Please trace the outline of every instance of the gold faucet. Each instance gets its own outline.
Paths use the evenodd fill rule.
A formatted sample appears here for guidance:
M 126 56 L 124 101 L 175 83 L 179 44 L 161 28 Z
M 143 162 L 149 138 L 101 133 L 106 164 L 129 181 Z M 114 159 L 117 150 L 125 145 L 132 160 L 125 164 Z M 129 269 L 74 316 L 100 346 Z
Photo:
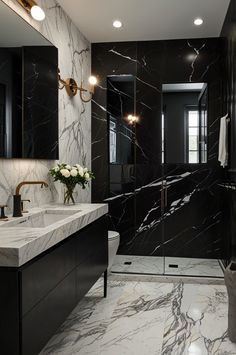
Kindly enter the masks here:
M 13 217 L 21 217 L 22 215 L 22 208 L 20 191 L 21 187 L 25 185 L 29 185 L 38 184 L 42 186 L 40 187 L 46 186 L 44 187 L 48 187 L 48 184 L 44 181 L 23 181 L 17 185 L 15 194 L 13 197 Z
M 16 191 L 15 195 L 20 195 L 20 190 L 22 186 L 26 185 L 30 185 L 37 184 L 41 185 L 41 189 L 44 185 L 44 187 L 48 187 L 48 184 L 44 181 L 24 181 L 20 183 L 19 183 L 16 188 Z

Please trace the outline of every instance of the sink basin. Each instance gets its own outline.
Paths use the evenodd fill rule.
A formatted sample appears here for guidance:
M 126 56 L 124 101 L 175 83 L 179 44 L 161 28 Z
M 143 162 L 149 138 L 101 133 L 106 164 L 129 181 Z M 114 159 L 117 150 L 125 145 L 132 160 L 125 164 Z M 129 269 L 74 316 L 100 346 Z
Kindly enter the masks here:
M 65 219 L 81 211 L 78 210 L 74 211 L 62 210 L 64 211 L 56 210 L 45 210 L 45 211 L 38 213 L 32 214 L 32 215 L 8 222 L 2 225 L 2 227 L 6 227 L 23 228 L 27 227 L 32 228 L 44 228 L 49 226 L 57 222 Z

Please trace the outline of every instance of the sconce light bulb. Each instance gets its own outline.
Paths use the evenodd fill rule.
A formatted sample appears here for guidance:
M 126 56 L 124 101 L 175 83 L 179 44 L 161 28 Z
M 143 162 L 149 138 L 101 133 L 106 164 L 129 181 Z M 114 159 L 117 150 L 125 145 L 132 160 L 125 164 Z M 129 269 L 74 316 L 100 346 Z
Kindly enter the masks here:
M 88 80 L 90 85 L 94 85 L 93 86 L 97 84 L 97 78 L 94 76 L 90 76 Z
M 39 21 L 43 21 L 45 18 L 45 14 L 42 8 L 36 5 L 34 5 L 33 7 L 32 5 L 31 11 L 30 9 L 31 15 L 35 20 Z
M 128 115 L 128 120 L 131 121 L 133 120 L 133 116 L 131 115 L 132 114 Z
M 131 114 L 128 115 L 128 120 L 130 124 L 133 124 L 138 122 L 138 117 Z

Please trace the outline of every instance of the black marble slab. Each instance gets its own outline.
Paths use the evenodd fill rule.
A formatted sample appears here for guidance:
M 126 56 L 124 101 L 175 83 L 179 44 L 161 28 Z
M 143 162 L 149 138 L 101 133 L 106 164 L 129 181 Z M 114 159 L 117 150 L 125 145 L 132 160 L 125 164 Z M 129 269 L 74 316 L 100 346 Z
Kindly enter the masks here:
M 225 258 L 225 240 L 221 232 L 223 220 L 221 206 L 221 190 L 218 185 L 222 178 L 222 171 L 217 160 L 219 128 L 220 118 L 224 111 L 222 100 L 223 84 L 223 55 L 224 41 L 220 38 L 205 38 L 199 39 L 113 43 L 92 44 L 92 72 L 100 78 L 100 84 L 94 96 L 92 108 L 92 148 L 93 170 L 96 176 L 92 191 L 93 201 L 109 201 L 111 225 L 121 233 L 120 254 L 177 256 L 203 258 Z M 162 83 L 205 82 L 208 86 L 208 160 L 206 164 L 162 164 L 161 155 L 161 123 L 162 101 Z M 132 141 L 134 153 L 133 169 L 126 189 L 122 180 L 117 173 L 116 190 L 111 178 L 110 172 L 120 168 L 109 165 L 107 120 L 110 114 L 107 101 L 109 88 L 106 79 L 118 75 L 132 75 L 135 80 L 134 94 L 135 102 L 134 112 L 139 116 L 139 121 L 133 131 Z M 165 207 L 161 206 L 161 192 L 163 180 L 167 181 L 168 201 Z

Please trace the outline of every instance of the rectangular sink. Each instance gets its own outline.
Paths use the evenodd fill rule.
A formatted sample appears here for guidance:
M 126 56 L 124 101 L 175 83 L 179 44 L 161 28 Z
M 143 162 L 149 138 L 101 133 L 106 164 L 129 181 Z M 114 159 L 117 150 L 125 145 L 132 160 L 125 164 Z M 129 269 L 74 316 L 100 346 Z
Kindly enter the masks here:
M 33 214 L 29 216 L 21 218 L 18 219 L 20 220 L 14 220 L 2 225 L 2 227 L 27 228 L 25 227 L 32 228 L 44 228 L 49 226 L 55 223 L 63 220 L 81 211 L 77 210 L 78 211 L 70 211 L 62 210 L 64 211 L 56 210 L 45 210 L 45 211 L 38 213 Z

